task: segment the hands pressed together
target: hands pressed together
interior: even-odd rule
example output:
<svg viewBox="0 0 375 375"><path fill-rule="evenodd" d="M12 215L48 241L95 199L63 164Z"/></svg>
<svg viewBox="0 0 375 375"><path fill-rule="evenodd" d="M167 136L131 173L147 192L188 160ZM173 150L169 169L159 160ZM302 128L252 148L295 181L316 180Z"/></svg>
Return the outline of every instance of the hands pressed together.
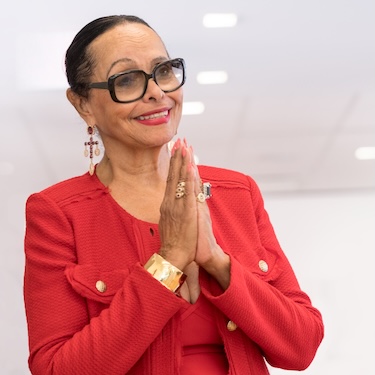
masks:
<svg viewBox="0 0 375 375"><path fill-rule="evenodd" d="M166 189L164 198L160 208L160 215L159 229L161 240L161 248L159 253L162 257L182 271L193 262L199 265L216 278L225 289L229 283L229 257L218 244L213 233L211 218L207 203L197 199L198 194L202 192L202 183L197 166L194 160L193 149L186 141L178 139L171 150L171 157Z"/></svg>

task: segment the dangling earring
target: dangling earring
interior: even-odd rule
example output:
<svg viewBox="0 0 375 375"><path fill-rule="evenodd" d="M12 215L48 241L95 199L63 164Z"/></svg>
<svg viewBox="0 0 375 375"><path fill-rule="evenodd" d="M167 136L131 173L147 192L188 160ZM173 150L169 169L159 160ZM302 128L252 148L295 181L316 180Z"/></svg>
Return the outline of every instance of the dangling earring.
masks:
<svg viewBox="0 0 375 375"><path fill-rule="evenodd" d="M87 133L89 136L89 141L88 141L84 143L85 147L84 154L85 157L89 156L90 158L90 162L89 171L90 175L93 175L95 169L93 161L94 153L96 157L100 155L100 150L98 146L99 145L99 141L95 140L95 142L93 137L96 133L96 129L95 125L91 126L92 125L88 125L87 128ZM94 147L95 145L95 149L94 151Z"/></svg>

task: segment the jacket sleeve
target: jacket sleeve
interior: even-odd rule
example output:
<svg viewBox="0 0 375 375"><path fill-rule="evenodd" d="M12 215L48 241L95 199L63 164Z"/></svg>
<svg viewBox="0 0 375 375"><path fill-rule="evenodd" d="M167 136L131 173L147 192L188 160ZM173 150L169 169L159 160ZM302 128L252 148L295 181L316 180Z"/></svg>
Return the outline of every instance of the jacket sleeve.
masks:
<svg viewBox="0 0 375 375"><path fill-rule="evenodd" d="M317 309L313 307L309 298L301 289L289 262L280 247L267 213L264 208L263 200L256 184L249 178L252 211L247 214L255 217L256 231L252 237L257 237L260 245L256 246L249 237L248 242L252 248L243 248L235 254L231 249L223 249L231 256L231 278L229 287L223 292L215 282L212 288L203 289L204 294L243 332L252 343L256 343L266 359L272 366L292 370L304 370L310 365L323 338L324 330L321 314ZM258 262L266 260L267 268L260 267ZM255 258L254 264L249 264L251 258Z"/></svg>
<svg viewBox="0 0 375 375"><path fill-rule="evenodd" d="M171 318L181 306L182 301L146 272L139 263L130 269L121 286L106 309L105 307L98 316L90 319L85 299L74 291L65 274L67 269L77 264L73 229L70 223L58 205L42 193L31 195L26 206L26 214L24 296L29 335L29 344L30 350L29 365L33 375L58 375L75 374L86 375L103 374L122 375L128 372L145 352ZM163 309L158 308L160 300L164 300Z"/></svg>

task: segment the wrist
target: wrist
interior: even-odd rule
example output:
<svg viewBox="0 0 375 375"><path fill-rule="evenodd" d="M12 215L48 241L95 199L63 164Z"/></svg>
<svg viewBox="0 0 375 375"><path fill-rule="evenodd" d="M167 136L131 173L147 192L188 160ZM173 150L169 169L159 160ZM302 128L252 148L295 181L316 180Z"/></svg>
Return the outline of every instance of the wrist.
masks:
<svg viewBox="0 0 375 375"><path fill-rule="evenodd" d="M200 266L214 278L216 279L224 290L228 288L230 281L230 271L231 265L230 256L222 251L214 257L208 262Z"/></svg>
<svg viewBox="0 0 375 375"><path fill-rule="evenodd" d="M151 275L163 285L172 292L177 293L179 289L185 281L186 276L181 270L170 263L160 255L156 253L154 253L147 262L144 267Z"/></svg>

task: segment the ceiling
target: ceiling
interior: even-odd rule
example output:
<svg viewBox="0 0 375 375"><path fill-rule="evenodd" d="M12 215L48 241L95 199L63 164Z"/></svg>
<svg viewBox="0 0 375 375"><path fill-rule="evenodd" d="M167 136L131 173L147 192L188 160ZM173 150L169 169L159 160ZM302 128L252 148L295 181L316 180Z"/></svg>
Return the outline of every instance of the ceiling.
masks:
<svg viewBox="0 0 375 375"><path fill-rule="evenodd" d="M206 107L203 115L183 116L180 132L193 146L201 164L209 164L238 170L254 177L264 193L371 189L375 187L375 160L356 161L354 153L359 146L375 146L375 48L375 3L370 0L324 0L202 1L192 0L188 2L152 1L125 2L121 1L30 1L23 0L3 6L0 16L1 26L0 40L2 48L0 59L2 89L0 93L1 125L0 169L1 193L12 196L27 195L59 180L86 172L89 161L83 157L83 143L86 139L85 126L65 98L66 83L63 68L64 53L75 33L92 19L109 14L135 14L145 19L161 35L172 57L182 57L187 61L188 80L184 87L185 101L202 101ZM208 12L235 12L238 16L237 27L229 29L205 29L202 24L203 15ZM227 70L229 78L225 85L198 85L195 75L202 70Z"/></svg>

